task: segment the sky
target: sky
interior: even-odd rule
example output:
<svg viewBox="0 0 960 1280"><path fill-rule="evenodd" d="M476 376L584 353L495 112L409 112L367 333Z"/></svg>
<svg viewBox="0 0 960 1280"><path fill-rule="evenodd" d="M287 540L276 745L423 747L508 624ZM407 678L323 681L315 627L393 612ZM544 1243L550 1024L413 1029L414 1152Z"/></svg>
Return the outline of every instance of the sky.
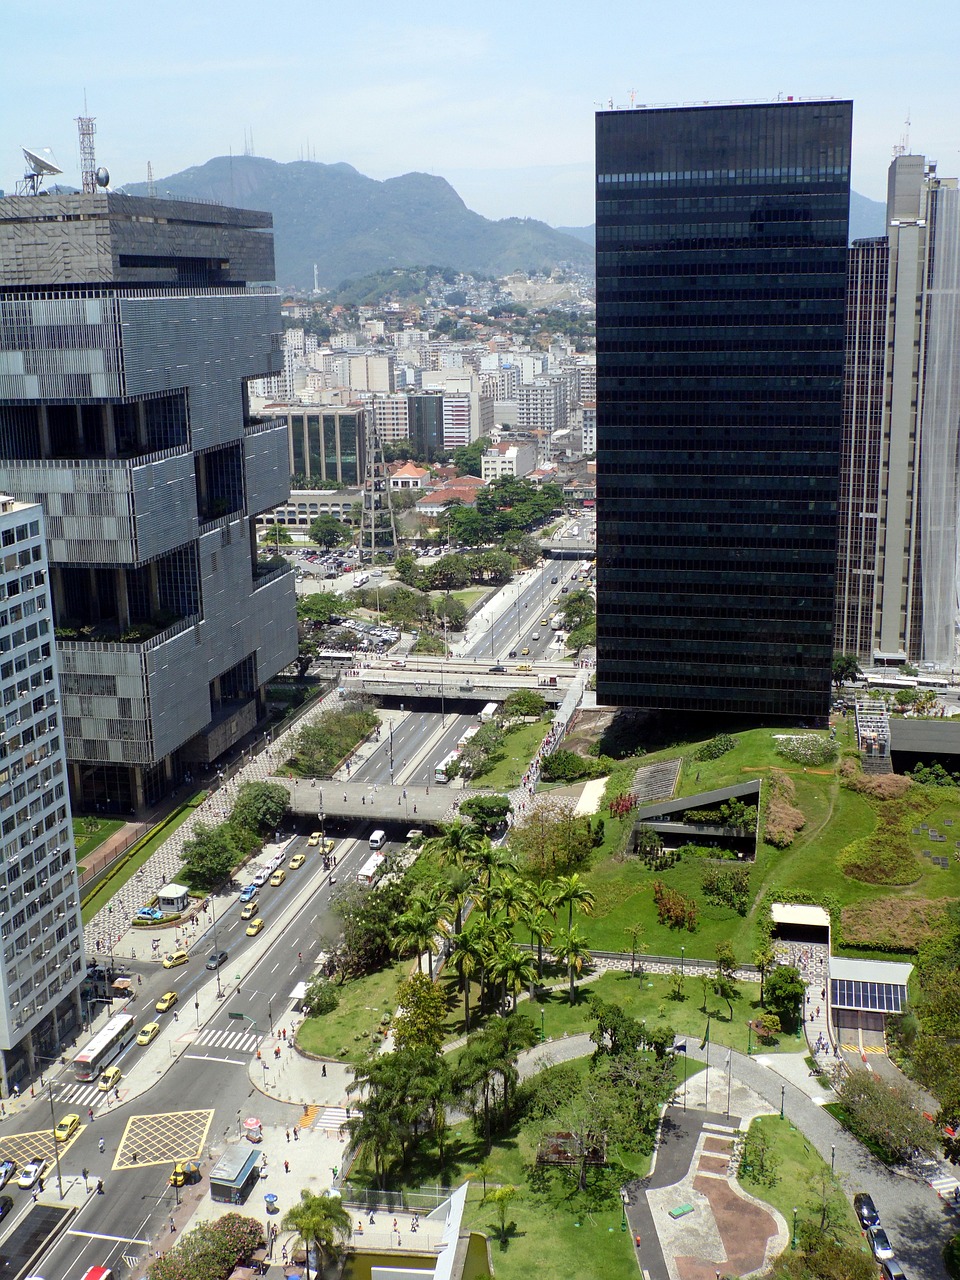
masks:
<svg viewBox="0 0 960 1280"><path fill-rule="evenodd" d="M22 172L21 146L51 147L68 183L80 185L76 116L96 117L97 162L109 167L113 186L146 179L148 160L157 179L223 154L252 152L280 161L346 162L375 179L420 170L448 178L469 206L487 217L531 216L559 226L592 223L594 110L609 105L776 99L780 95L854 98L854 190L883 200L887 167L896 144L937 160L941 176L960 175L960 6L941 0L915 0L908 6L888 0L810 0L790 4L737 0L581 0L486 0L478 6L437 2L341 4L333 0L270 4L260 0L43 0L2 0L0 7L0 187L11 193Z"/></svg>

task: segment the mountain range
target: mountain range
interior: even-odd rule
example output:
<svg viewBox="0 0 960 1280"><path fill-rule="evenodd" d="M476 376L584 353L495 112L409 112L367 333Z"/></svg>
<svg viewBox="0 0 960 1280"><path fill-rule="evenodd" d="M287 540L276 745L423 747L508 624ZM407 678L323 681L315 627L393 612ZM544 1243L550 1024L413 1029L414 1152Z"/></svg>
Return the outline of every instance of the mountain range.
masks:
<svg viewBox="0 0 960 1280"><path fill-rule="evenodd" d="M593 273L593 247L538 220L514 218L491 221L468 209L453 187L441 177L413 172L378 182L345 163L331 164L303 161L282 164L266 158L221 156L155 182L157 195L201 199L273 213L277 282L283 288L311 289L316 265L320 286L335 287L345 280L392 267L427 266L449 267L495 278L517 269L549 270L561 263ZM147 195L147 184L127 184L124 190L135 195Z"/></svg>
<svg viewBox="0 0 960 1280"><path fill-rule="evenodd" d="M318 284L329 289L375 271L435 265L497 278L514 270L550 270L560 264L593 273L595 227L554 227L533 219L509 218L493 221L471 210L444 178L415 171L381 181L369 178L347 163L326 164L309 161L282 163L256 156L221 156L156 181L157 195L204 200L271 212L274 222L277 283L282 287L306 291L313 287L315 264ZM851 193L850 240L884 233L885 204ZM147 195L147 184L127 184L129 194Z"/></svg>

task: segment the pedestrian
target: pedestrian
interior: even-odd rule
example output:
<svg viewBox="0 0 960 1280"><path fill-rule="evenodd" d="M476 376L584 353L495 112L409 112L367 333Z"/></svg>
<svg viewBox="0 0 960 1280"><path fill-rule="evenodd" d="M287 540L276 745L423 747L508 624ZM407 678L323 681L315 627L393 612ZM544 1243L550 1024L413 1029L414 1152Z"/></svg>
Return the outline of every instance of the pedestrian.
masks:
<svg viewBox="0 0 960 1280"><path fill-rule="evenodd" d="M35 1186L32 1193L32 1198L35 1203L39 1200L39 1189Z"/></svg>
<svg viewBox="0 0 960 1280"><path fill-rule="evenodd" d="M394 1231L398 1231L398 1221L395 1217L393 1220L393 1229Z"/></svg>
<svg viewBox="0 0 960 1280"><path fill-rule="evenodd" d="M88 1119L90 1123L94 1122L94 1112L92 1108L88 1108Z"/></svg>
<svg viewBox="0 0 960 1280"><path fill-rule="evenodd" d="M819 1004L816 1008L816 1012L815 1016L819 1019L820 1013L820 1007Z"/></svg>
<svg viewBox="0 0 960 1280"><path fill-rule="evenodd" d="M286 1264L288 1260L288 1251L286 1245L283 1245L281 1252L281 1258L283 1263Z"/></svg>
<svg viewBox="0 0 960 1280"><path fill-rule="evenodd" d="M105 1150L105 1141L103 1137L100 1137L98 1144L99 1151L102 1155Z"/></svg>
<svg viewBox="0 0 960 1280"><path fill-rule="evenodd" d="M290 1169L290 1165L288 1160L284 1160L284 1167L285 1173L289 1173Z"/></svg>
<svg viewBox="0 0 960 1280"><path fill-rule="evenodd" d="M299 1130L297 1126L294 1126L293 1131L293 1137L295 1142L299 1141Z"/></svg>
<svg viewBox="0 0 960 1280"><path fill-rule="evenodd" d="M285 1041L287 1037L287 1032L285 1027L284 1027L281 1032L283 1040Z"/></svg>
<svg viewBox="0 0 960 1280"><path fill-rule="evenodd" d="M322 1073L321 1073L323 1078L326 1078L327 1074L326 1064L323 1064L322 1067Z"/></svg>
<svg viewBox="0 0 960 1280"><path fill-rule="evenodd" d="M137 981L138 986L142 986L142 975L138 974Z"/></svg>
<svg viewBox="0 0 960 1280"><path fill-rule="evenodd" d="M169 1219L169 1228L171 1233L174 1233L176 1229L174 1218L171 1216Z"/></svg>
<svg viewBox="0 0 960 1280"><path fill-rule="evenodd" d="M174 1009L173 1015L173 1019L175 1023L178 1022L178 1012Z"/></svg>
<svg viewBox="0 0 960 1280"><path fill-rule="evenodd" d="M287 1131L286 1129L286 1142L289 1144L291 1140L291 1136L289 1128Z"/></svg>
<svg viewBox="0 0 960 1280"><path fill-rule="evenodd" d="M298 952L298 963L302 964L302 952Z"/></svg>

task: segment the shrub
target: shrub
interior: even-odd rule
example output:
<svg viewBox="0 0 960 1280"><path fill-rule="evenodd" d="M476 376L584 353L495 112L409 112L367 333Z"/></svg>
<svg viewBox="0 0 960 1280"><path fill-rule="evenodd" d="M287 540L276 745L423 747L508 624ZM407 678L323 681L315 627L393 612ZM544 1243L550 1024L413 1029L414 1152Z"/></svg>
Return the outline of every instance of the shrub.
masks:
<svg viewBox="0 0 960 1280"><path fill-rule="evenodd" d="M928 765L918 763L912 771L908 771L910 778L919 784L941 787L952 787L960 784L960 775L950 774L939 761L935 761Z"/></svg>
<svg viewBox="0 0 960 1280"><path fill-rule="evenodd" d="M301 776L327 777L347 754L379 724L379 717L373 711L357 711L336 710L323 713L314 723L304 728L297 736L294 746L294 754L288 765Z"/></svg>
<svg viewBox="0 0 960 1280"><path fill-rule="evenodd" d="M583 778L593 778L601 776L604 771L604 765L599 761L586 759L574 752L561 748L542 759L541 775L544 780L550 782L573 782Z"/></svg>
<svg viewBox="0 0 960 1280"><path fill-rule="evenodd" d="M336 985L320 974L315 974L308 982L303 1003L307 1013L311 1016L318 1016L330 1013L336 1010L340 1002L340 996Z"/></svg>
<svg viewBox="0 0 960 1280"><path fill-rule="evenodd" d="M776 735L775 740L777 753L794 763L809 766L818 766L834 760L837 754L836 742L827 737L814 733L792 735Z"/></svg>
<svg viewBox="0 0 960 1280"><path fill-rule="evenodd" d="M891 825L885 824L869 836L853 842L841 851L839 859L842 871L850 877L864 883L882 885L910 885L920 878L921 871L917 857L910 847L907 837Z"/></svg>
<svg viewBox="0 0 960 1280"><path fill-rule="evenodd" d="M716 759L736 748L737 742L736 738L728 734L721 734L705 744L696 752L695 757L696 761L708 761Z"/></svg>
<svg viewBox="0 0 960 1280"><path fill-rule="evenodd" d="M708 901L721 906L728 906L742 916L746 915L750 900L750 876L747 868L738 866L727 869L709 866L703 870L701 885L704 895Z"/></svg>
<svg viewBox="0 0 960 1280"><path fill-rule="evenodd" d="M841 785L856 792L881 800L901 798L912 786L912 777L890 773L873 775L863 773L855 760L845 758L840 765Z"/></svg>
<svg viewBox="0 0 960 1280"><path fill-rule="evenodd" d="M805 815L793 803L796 794L794 782L783 770L773 769L770 774L764 826L764 840L776 848L787 848L805 824Z"/></svg>
<svg viewBox="0 0 960 1280"><path fill-rule="evenodd" d="M688 898L677 890L664 885L660 880L653 882L654 901L657 908L659 922L671 928L685 928L690 932L695 932L698 920L698 908L694 899Z"/></svg>
<svg viewBox="0 0 960 1280"><path fill-rule="evenodd" d="M896 952L917 952L923 944L942 936L947 917L947 901L897 896L858 903L844 907L841 914L844 942L848 946Z"/></svg>

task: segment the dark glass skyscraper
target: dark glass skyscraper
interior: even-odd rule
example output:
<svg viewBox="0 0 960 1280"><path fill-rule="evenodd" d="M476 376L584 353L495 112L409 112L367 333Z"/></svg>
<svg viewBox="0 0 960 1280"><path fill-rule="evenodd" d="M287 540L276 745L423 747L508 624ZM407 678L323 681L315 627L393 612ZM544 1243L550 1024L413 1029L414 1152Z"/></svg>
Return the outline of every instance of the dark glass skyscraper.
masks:
<svg viewBox="0 0 960 1280"><path fill-rule="evenodd" d="M828 101L612 111L597 115L598 700L610 704L777 716L822 716L829 704L836 561L837 494L841 435L852 103Z"/></svg>

